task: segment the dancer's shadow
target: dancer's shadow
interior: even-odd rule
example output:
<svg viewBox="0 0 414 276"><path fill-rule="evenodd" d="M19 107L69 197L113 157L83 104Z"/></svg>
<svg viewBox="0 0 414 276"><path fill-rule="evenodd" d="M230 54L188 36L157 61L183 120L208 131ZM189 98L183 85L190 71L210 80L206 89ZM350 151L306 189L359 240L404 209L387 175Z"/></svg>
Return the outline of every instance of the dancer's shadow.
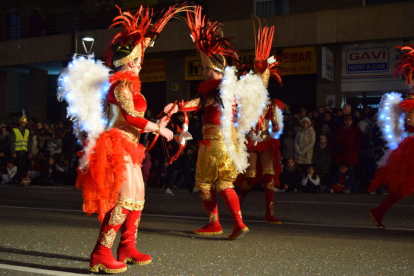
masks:
<svg viewBox="0 0 414 276"><path fill-rule="evenodd" d="M18 266L25 267L29 267L41 269L58 271L65 272L70 272L80 274L91 274L87 269L76 268L70 267L65 267L49 265L36 264L25 262L16 261L10 260L0 259L0 263ZM89 262L88 258L77 257L57 254L34 251L23 250L19 249L11 248L0 247L0 252L10 253L38 257L42 257L60 259L77 261L84 262Z"/></svg>

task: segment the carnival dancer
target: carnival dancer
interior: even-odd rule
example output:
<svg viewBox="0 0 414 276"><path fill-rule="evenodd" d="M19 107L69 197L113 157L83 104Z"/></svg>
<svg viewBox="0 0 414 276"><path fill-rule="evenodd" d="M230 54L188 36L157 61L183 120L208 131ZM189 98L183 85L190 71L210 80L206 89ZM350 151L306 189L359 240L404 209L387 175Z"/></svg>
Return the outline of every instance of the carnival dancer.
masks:
<svg viewBox="0 0 414 276"><path fill-rule="evenodd" d="M394 76L401 72L406 84L410 86L410 93L403 101L398 93L391 93L384 95L380 104L380 114L378 119L378 123L381 127L385 140L387 141L389 149L385 154L378 164L380 168L376 173L368 192L374 192L383 185L388 187L388 194L384 201L377 207L370 210L371 217L375 223L380 228L384 228L382 221L384 216L388 210L400 200L414 192L414 122L414 83L413 79L414 65L414 45L395 47L401 52L400 61L397 65L394 74Z"/></svg>
<svg viewBox="0 0 414 276"><path fill-rule="evenodd" d="M139 252L135 246L137 233L144 204L145 190L140 166L145 154L145 147L138 143L141 132L156 132L170 141L174 134L166 128L167 120L163 119L158 125L143 118L147 105L145 98L141 93L141 84L138 76L146 48L151 45L169 20L177 13L187 9L184 5L171 7L154 21L151 8L140 7L136 13L124 12L118 7L120 13L110 27L117 26L125 27L110 42L105 54L107 65L112 67L116 73L109 77L107 68L94 61L92 57L75 59L61 77L61 87L60 96L69 102L68 112L78 125L75 130L84 129L88 135L78 170L77 187L82 190L84 199L83 210L89 214L98 212L98 217L102 224L97 242L91 254L89 270L93 272L119 273L127 269L126 263L144 265L151 262L151 256ZM102 97L98 94L106 95L110 112L108 125L103 123ZM117 250L117 260L113 256L111 250L116 234L120 229L121 237ZM101 87L109 78L109 91L102 91Z"/></svg>
<svg viewBox="0 0 414 276"><path fill-rule="evenodd" d="M239 201L242 203L247 194L255 183L259 182L263 184L265 200L265 222L272 224L281 224L281 221L274 216L274 188L279 186L279 176L282 171L281 154L279 149L280 145L278 138L283 129L283 124L282 111L284 107L284 103L278 100L270 98L256 126L252 129L247 138L248 142L247 146L249 154L249 166L241 179L242 183L238 190ZM276 61L273 56L269 57L274 34L274 26L270 27L263 27L259 26L258 35L256 43L256 53L254 65L245 64L244 67L248 70L253 69L256 74L261 77L266 88L268 87L269 79L271 75L281 86L282 82L280 74L279 61ZM257 164L261 168L261 172L257 173Z"/></svg>
<svg viewBox="0 0 414 276"><path fill-rule="evenodd" d="M185 111L194 111L204 107L203 138L200 142L196 171L196 182L195 186L199 193L209 218L208 224L201 228L194 230L195 234L206 235L221 234L223 230L219 220L217 200L214 188L223 199L233 219L233 232L227 237L232 240L241 238L250 230L243 222L238 198L234 188L233 183L237 176L238 172L243 172L247 166L247 153L245 147L245 135L249 130L252 124L256 123L267 99L267 92L260 78L249 74L242 79L238 81L233 67L226 67L226 57L238 59L235 47L229 38L223 37L223 26L218 22L211 22L202 15L201 7L196 6L194 13L187 13L188 22L191 32L191 36L200 54L203 67L203 74L206 80L199 86L197 98L185 104ZM171 105L167 105L165 112L171 110Z"/></svg>

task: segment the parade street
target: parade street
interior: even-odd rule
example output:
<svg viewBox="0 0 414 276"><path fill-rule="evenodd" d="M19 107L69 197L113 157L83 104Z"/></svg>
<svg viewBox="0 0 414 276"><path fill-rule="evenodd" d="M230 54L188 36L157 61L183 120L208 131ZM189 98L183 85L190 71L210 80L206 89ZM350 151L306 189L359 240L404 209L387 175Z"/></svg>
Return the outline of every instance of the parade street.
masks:
<svg viewBox="0 0 414 276"><path fill-rule="evenodd" d="M414 200L411 196L401 201L386 214L384 222L387 229L376 229L367 212L384 199L383 195L358 194L346 195L316 194L289 194L279 193L275 195L275 215L282 221L283 225L270 225L263 222L264 211L263 192L256 191L249 194L242 206L243 217L251 232L244 238L236 241L226 240L232 229L230 215L219 197L219 207L224 234L212 236L199 236L192 234L192 230L203 226L207 220L198 194L189 194L187 190L174 190L174 195L164 194L164 189L148 188L145 207L139 230L137 246L139 250L152 256L152 263L145 266L128 266L128 271L121 275L414 275ZM82 212L82 195L73 187L19 187L2 185L0 189L0 275L89 275L89 256L98 236L99 222L95 216L89 217ZM112 251L116 254L116 245Z"/></svg>

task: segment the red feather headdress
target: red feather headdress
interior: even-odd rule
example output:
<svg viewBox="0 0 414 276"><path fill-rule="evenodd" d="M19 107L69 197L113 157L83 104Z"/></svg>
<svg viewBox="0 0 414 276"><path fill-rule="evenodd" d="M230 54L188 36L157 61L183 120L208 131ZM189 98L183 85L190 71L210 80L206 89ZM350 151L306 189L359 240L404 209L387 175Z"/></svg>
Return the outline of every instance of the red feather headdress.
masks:
<svg viewBox="0 0 414 276"><path fill-rule="evenodd" d="M238 60L239 57L235 45L230 41L232 38L223 36L224 30L223 25L218 22L212 22L204 16L202 14L202 10L201 6L195 6L194 13L187 11L188 24L191 31L191 36L197 49L200 53L203 65L217 71L222 72L226 65L226 61L225 57L230 57Z"/></svg>
<svg viewBox="0 0 414 276"><path fill-rule="evenodd" d="M256 45L256 54L255 58L254 67L259 75L261 76L264 82L266 87L267 87L270 75L272 77L282 86L282 83L280 67L280 61L275 60L271 63L267 62L270 55L274 34L274 26L270 27L263 27L259 26Z"/></svg>
<svg viewBox="0 0 414 276"><path fill-rule="evenodd" d="M177 4L168 8L165 12L161 12L160 16L153 23L154 15L152 9L153 8L140 6L137 12L133 15L129 10L124 13L119 6L115 5L119 11L120 15L114 18L113 23L109 28L116 27L123 27L122 31L116 34L109 44L106 50L105 55L106 62L108 66L114 65L117 67L124 65L130 61L139 57L143 57L145 49L153 43L170 19L180 12L184 11L188 11L189 6L184 3L180 6ZM129 55L112 63L113 54L118 51L130 52Z"/></svg>
<svg viewBox="0 0 414 276"><path fill-rule="evenodd" d="M403 77L405 80L405 84L413 86L414 61L414 45L410 45L406 46L396 46L397 51L399 51L401 55L399 56L400 61L396 66L394 72L394 77L400 73L402 73Z"/></svg>

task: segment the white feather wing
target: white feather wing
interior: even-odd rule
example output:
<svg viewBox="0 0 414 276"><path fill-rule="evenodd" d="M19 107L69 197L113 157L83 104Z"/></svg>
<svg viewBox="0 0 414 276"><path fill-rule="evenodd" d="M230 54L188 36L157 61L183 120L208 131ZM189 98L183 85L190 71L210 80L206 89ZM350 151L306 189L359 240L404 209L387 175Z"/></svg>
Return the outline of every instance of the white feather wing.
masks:
<svg viewBox="0 0 414 276"><path fill-rule="evenodd" d="M96 144L96 140L105 129L106 123L103 104L106 94L109 89L109 85L108 81L110 69L103 65L102 61L94 59L93 54L86 58L82 57L74 57L71 63L64 70L59 77L58 98L61 101L65 100L68 104L67 115L74 123L74 132L78 139L82 140L82 136L87 135L88 143L84 149L85 153L80 162L80 168L87 168L90 152Z"/></svg>

